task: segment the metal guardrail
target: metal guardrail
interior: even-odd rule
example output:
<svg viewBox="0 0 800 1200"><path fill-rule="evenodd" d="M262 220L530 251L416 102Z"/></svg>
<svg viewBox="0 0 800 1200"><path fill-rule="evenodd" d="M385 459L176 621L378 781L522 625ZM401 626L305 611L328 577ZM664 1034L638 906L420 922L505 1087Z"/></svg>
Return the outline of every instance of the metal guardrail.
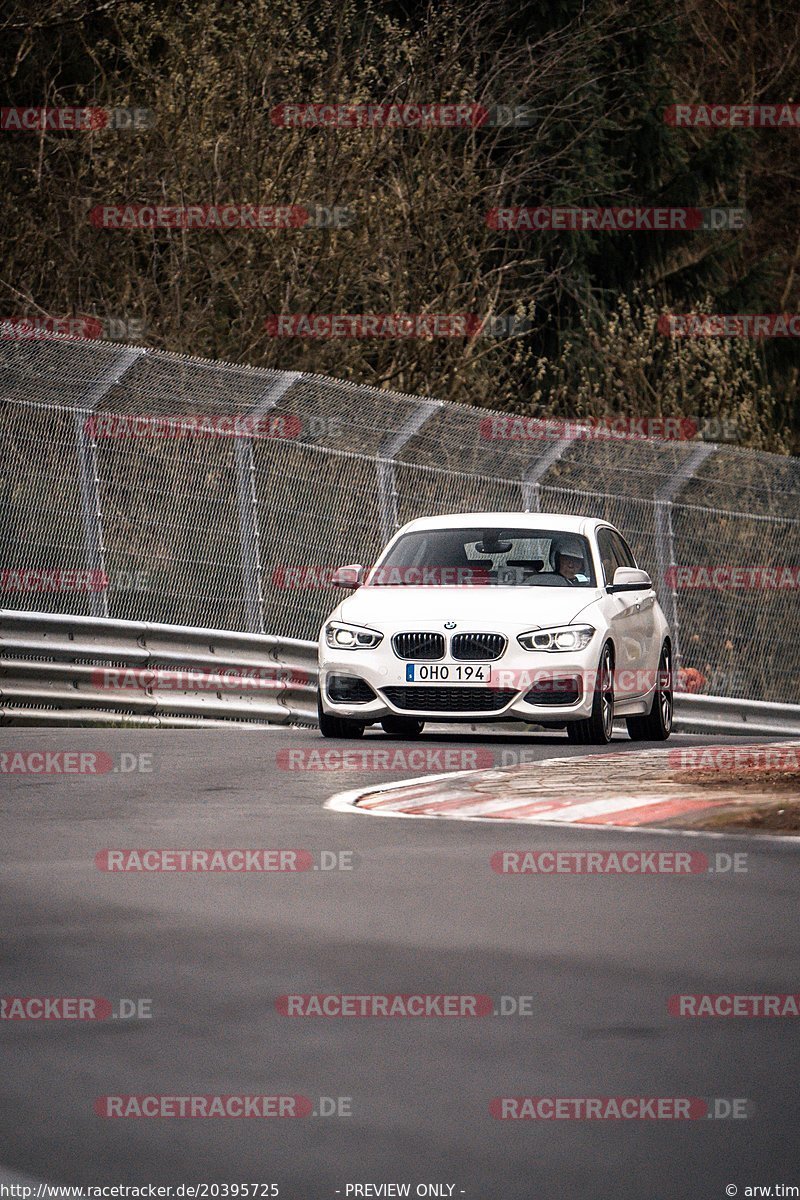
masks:
<svg viewBox="0 0 800 1200"><path fill-rule="evenodd" d="M258 634L60 614L4 610L0 612L0 721L7 724L148 724L176 726L206 724L316 724L317 650L316 642ZM795 705L681 693L676 695L675 724L678 731L763 736L800 736L800 706Z"/></svg>
<svg viewBox="0 0 800 1200"><path fill-rule="evenodd" d="M268 724L316 723L317 650L316 643L264 635L92 617L5 610L0 612L0 720L5 723L120 724L195 725L209 720Z"/></svg>
<svg viewBox="0 0 800 1200"><path fill-rule="evenodd" d="M682 693L675 696L675 731L688 732L766 736L800 736L800 706L796 705L711 696Z"/></svg>

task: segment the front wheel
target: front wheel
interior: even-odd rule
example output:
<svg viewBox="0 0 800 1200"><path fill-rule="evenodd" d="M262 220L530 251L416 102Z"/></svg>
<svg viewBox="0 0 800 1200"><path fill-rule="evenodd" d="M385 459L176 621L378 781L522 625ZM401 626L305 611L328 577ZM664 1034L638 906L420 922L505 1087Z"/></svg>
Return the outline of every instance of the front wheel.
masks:
<svg viewBox="0 0 800 1200"><path fill-rule="evenodd" d="M601 655L591 713L589 718L567 724L567 735L570 743L605 745L611 741L613 732L614 706L614 685L613 654L611 644L606 642Z"/></svg>
<svg viewBox="0 0 800 1200"><path fill-rule="evenodd" d="M392 738L407 740L418 737L423 731L425 722L414 718L392 717L386 717L381 722L382 729L386 735Z"/></svg>
<svg viewBox="0 0 800 1200"><path fill-rule="evenodd" d="M668 739L672 730L674 700L673 695L672 664L670 647L666 642L662 648L659 664L658 678L650 713L645 716L629 717L626 722L630 739L640 741L663 741Z"/></svg>
<svg viewBox="0 0 800 1200"><path fill-rule="evenodd" d="M322 707L321 695L318 691L317 702L319 730L322 736L328 738L353 739L362 737L365 729L364 723L345 718L330 715L325 713Z"/></svg>

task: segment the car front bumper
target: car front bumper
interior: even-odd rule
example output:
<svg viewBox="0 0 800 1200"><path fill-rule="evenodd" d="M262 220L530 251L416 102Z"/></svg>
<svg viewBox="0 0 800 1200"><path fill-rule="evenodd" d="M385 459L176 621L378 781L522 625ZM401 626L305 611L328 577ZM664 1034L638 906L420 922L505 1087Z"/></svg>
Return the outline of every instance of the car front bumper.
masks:
<svg viewBox="0 0 800 1200"><path fill-rule="evenodd" d="M410 683L406 678L407 661L396 658L391 650L339 652L321 646L319 679L324 712L369 723L389 716L444 721L464 719L476 722L516 719L530 723L562 723L590 716L596 683L595 677L599 652L594 639L583 652L553 653L508 648L501 659L483 663L465 663L461 666L486 666L492 670L489 683L455 682ZM345 691L337 686L339 676L366 682L375 697L363 703L331 698ZM435 663L414 663L415 667L439 665Z"/></svg>

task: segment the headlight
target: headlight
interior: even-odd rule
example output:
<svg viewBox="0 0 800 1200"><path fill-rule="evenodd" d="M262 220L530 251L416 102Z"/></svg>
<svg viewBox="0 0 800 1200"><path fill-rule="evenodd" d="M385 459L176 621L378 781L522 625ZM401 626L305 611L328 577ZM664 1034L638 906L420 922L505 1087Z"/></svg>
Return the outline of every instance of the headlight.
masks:
<svg viewBox="0 0 800 1200"><path fill-rule="evenodd" d="M529 651L579 651L584 649L589 643L595 632L594 628L588 625L576 625L543 629L520 634L517 639L522 648Z"/></svg>
<svg viewBox="0 0 800 1200"><path fill-rule="evenodd" d="M327 624L325 628L325 638L328 646L335 649L341 649L354 650L362 648L373 648L379 645L383 638L383 634L375 630L336 621Z"/></svg>

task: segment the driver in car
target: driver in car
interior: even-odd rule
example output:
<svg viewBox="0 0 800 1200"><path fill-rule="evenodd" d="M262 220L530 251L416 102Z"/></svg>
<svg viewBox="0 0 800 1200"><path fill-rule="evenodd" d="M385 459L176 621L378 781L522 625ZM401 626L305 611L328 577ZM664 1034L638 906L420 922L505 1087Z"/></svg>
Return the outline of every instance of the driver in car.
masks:
<svg viewBox="0 0 800 1200"><path fill-rule="evenodd" d="M590 577L585 572L585 558L583 544L578 538L564 538L557 542L554 548L553 557L556 573L562 576L570 585L574 585L587 582Z"/></svg>

